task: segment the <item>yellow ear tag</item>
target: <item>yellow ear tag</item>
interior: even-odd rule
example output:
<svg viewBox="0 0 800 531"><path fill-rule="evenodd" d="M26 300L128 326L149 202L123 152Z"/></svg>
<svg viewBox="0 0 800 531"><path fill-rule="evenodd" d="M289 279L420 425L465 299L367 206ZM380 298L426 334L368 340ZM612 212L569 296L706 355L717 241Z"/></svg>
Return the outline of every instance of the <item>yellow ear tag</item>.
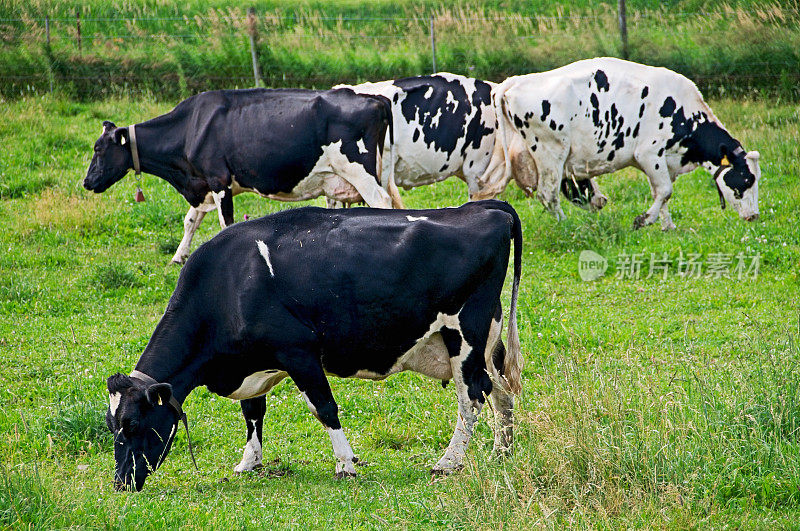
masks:
<svg viewBox="0 0 800 531"><path fill-rule="evenodd" d="M159 395L158 400L158 405L163 405L163 403L161 398Z"/></svg>
<svg viewBox="0 0 800 531"><path fill-rule="evenodd" d="M723 156L722 160L721 161L721 166L729 166L730 164L729 160L728 160L727 156Z"/></svg>

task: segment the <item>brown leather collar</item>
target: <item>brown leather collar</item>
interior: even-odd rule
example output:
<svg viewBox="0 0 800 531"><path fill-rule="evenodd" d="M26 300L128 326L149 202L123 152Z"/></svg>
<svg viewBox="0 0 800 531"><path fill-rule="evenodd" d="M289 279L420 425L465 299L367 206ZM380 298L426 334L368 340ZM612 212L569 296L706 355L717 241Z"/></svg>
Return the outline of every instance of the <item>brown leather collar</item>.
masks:
<svg viewBox="0 0 800 531"><path fill-rule="evenodd" d="M140 175L141 172L136 138L135 129L135 125L130 125L128 128L130 144L131 144L131 151L133 162L133 166L136 176Z"/></svg>

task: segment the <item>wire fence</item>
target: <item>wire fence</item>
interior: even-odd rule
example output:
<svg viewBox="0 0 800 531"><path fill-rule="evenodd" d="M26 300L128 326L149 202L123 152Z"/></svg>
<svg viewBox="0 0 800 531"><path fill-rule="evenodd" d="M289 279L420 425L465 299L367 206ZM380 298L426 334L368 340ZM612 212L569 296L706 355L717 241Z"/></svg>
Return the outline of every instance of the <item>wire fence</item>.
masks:
<svg viewBox="0 0 800 531"><path fill-rule="evenodd" d="M670 12L664 10L627 13L621 0L620 9L559 16L477 15L466 12L442 11L423 16L352 16L306 13L255 13L237 9L179 16L115 17L71 16L0 18L0 94L9 97L56 90L81 99L140 92L171 98L207 89L258 86L294 86L324 88L337 83L395 78L441 70L494 80L517 74L547 70L581 58L603 55L619 56L680 71L711 92L742 92L775 93L797 98L800 75L800 14L796 8L775 5L757 9L723 9L718 11Z"/></svg>

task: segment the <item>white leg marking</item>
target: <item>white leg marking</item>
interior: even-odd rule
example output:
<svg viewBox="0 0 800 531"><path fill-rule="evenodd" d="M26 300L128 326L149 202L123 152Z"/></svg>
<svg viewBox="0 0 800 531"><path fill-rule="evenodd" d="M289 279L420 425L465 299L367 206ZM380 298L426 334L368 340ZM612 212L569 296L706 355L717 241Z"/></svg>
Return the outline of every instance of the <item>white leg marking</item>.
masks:
<svg viewBox="0 0 800 531"><path fill-rule="evenodd" d="M273 267L270 259L270 255L268 247L263 241L257 239L257 245L260 253L265 260L270 272L270 275L274 278L275 276Z"/></svg>
<svg viewBox="0 0 800 531"><path fill-rule="evenodd" d="M354 187L369 206L375 208L392 208L392 202L389 195L378 183L375 176L369 174L362 165L350 162L342 151L342 141L340 140L323 148L331 167L335 173Z"/></svg>
<svg viewBox="0 0 800 531"><path fill-rule="evenodd" d="M416 217L409 215L407 215L406 218L411 222L423 220L428 220L428 217L424 216Z"/></svg>
<svg viewBox="0 0 800 531"><path fill-rule="evenodd" d="M218 212L218 215L220 226L223 229L227 227L226 223L224 219L221 206L221 202L225 195L226 191L224 190L220 192L213 192L211 193Z"/></svg>
<svg viewBox="0 0 800 531"><path fill-rule="evenodd" d="M121 393L117 392L109 395L110 412L112 416L114 416L119 405L121 398Z"/></svg>
<svg viewBox="0 0 800 531"><path fill-rule="evenodd" d="M316 408L310 400L305 392L301 392L301 395L311 413L316 417L318 417L318 414Z"/></svg>
<svg viewBox="0 0 800 531"><path fill-rule="evenodd" d="M354 454L350 445L342 429L335 429L327 428L333 447L334 454L337 460L336 469L336 477L356 476L356 472L354 466Z"/></svg>
<svg viewBox="0 0 800 531"><path fill-rule="evenodd" d="M183 263L190 254L191 242L196 231L207 212L201 208L190 207L184 219L184 235L172 259L172 262L179 263Z"/></svg>
<svg viewBox="0 0 800 531"><path fill-rule="evenodd" d="M245 446L241 462L234 468L234 472L239 473L254 470L261 467L262 463L262 446L257 434L256 425L256 420L252 418L253 431Z"/></svg>

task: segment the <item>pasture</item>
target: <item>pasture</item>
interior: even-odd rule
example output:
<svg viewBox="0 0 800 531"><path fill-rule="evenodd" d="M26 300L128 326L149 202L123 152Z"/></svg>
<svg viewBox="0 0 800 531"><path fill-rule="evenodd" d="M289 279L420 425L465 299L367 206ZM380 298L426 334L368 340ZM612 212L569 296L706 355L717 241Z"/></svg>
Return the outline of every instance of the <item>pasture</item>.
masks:
<svg viewBox="0 0 800 531"><path fill-rule="evenodd" d="M345 431L363 465L356 480L335 481L329 440L288 379L269 392L264 427L264 470L234 476L246 435L238 404L198 388L184 403L200 471L193 470L184 432L180 431L169 457L140 493L114 493L112 441L103 421L107 405L106 376L132 369L164 309L180 270L167 264L179 241L187 205L163 180L143 175L144 203L134 203L132 174L99 197L80 187L103 119L132 124L169 110L175 104L142 98L79 103L47 96L3 102L0 112L0 527L208 528L279 527L320 528L446 527L482 529L579 526L598 527L794 527L800 516L800 382L799 312L800 109L779 100L711 100L715 113L746 148L761 151L760 220L746 224L730 208L722 211L710 175L701 169L679 178L669 207L678 230L664 234L655 226L632 232L632 220L650 204L645 176L631 169L598 179L611 202L600 214L564 205L568 220L560 224L512 184L501 197L517 208L524 225L524 259L519 318L524 360L524 393L518 402L515 456L503 462L491 460L492 438L486 408L470 446L467 467L458 475L432 479L428 471L449 441L456 410L454 390L417 375L403 374L378 382L331 379ZM453 179L402 194L409 208L453 206L466 201L466 186ZM244 195L236 197L236 221L296 206ZM605 277L584 283L577 272L580 251L591 249L610 260ZM759 258L759 273L738 278L733 268L738 254ZM679 275L679 258L697 254L702 274ZM715 255L730 257L729 278L707 273ZM200 227L194 247L219 231L214 214ZM648 278L651 254L669 257L668 269ZM626 255L643 259L640 277L625 274Z"/></svg>

